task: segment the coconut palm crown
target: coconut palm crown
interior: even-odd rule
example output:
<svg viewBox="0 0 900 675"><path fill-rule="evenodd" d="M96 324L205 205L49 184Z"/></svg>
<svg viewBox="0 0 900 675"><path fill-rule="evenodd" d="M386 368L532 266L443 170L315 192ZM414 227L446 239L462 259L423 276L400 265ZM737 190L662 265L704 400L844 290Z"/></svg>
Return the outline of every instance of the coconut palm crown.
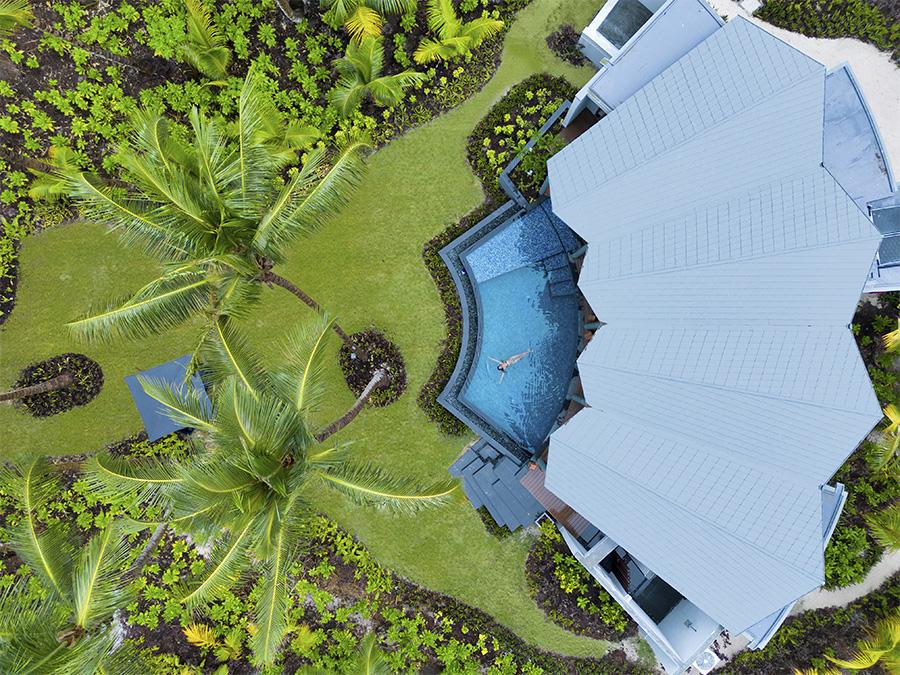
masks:
<svg viewBox="0 0 900 675"><path fill-rule="evenodd" d="M127 535L137 530L120 521L112 523L79 546L75 533L61 523L41 520L49 512L48 501L62 489L57 474L41 459L22 467L0 464L0 488L16 502L19 520L11 529L9 546L36 576L44 595L37 600L24 577L0 592L0 672L37 675L111 672L124 674L148 672L136 650L116 638L112 620L115 611L126 606L137 594L124 569L129 565L131 551Z"/></svg>
<svg viewBox="0 0 900 675"><path fill-rule="evenodd" d="M251 70L240 93L236 121L227 126L192 110L188 140L181 140L169 120L146 110L135 114L132 137L121 147L116 159L122 171L114 184L67 164L57 173L86 220L104 224L119 233L126 244L136 246L163 265L161 275L126 297L92 308L87 314L68 324L78 337L91 341L122 337L134 338L166 330L193 318L202 317L204 336L220 317L242 318L256 302L262 284L283 286L318 311L318 304L286 279L274 273L272 267L284 260L287 245L320 226L341 207L361 177L364 142L358 139L344 144L331 158L325 148L309 152L302 166L294 167L298 149L308 146L317 136L317 130L285 121L272 105L257 76ZM335 330L348 342L346 334L335 325ZM287 180L281 177L289 166Z"/></svg>
<svg viewBox="0 0 900 675"><path fill-rule="evenodd" d="M345 56L335 60L335 66L341 77L328 95L330 104L343 116L351 115L366 98L372 98L377 105L382 106L394 105L400 102L406 89L426 79L426 74L408 69L393 75L382 75L384 64L384 49L381 38L368 37L358 43L352 42L347 46Z"/></svg>
<svg viewBox="0 0 900 675"><path fill-rule="evenodd" d="M419 64L448 60L468 54L485 40L499 33L504 26L504 22L486 15L467 22L462 20L458 15L452 0L429 0L427 14L428 28L437 38L423 38L412 57Z"/></svg>
<svg viewBox="0 0 900 675"><path fill-rule="evenodd" d="M211 558L204 575L182 588L180 600L188 609L197 609L243 579L251 569L259 575L260 592L255 606L252 645L257 663L268 664L274 661L287 630L288 591L287 568L302 543L316 497L324 487L334 489L358 503L405 514L449 502L457 490L450 480L424 486L351 458L349 445L332 441L329 433L316 433L312 422L323 394L323 355L331 327L325 318L297 330L286 343L283 364L268 374L234 326L224 321L219 322L215 339L205 340L202 356L205 377L211 384L212 406L206 404L195 392L149 380L141 381L145 391L165 407L172 418L199 431L200 440L192 457L176 464L161 460L127 461L104 453L90 460L88 477L96 493L130 497L137 502L162 509L167 521L189 532L197 541L215 541Z"/></svg>

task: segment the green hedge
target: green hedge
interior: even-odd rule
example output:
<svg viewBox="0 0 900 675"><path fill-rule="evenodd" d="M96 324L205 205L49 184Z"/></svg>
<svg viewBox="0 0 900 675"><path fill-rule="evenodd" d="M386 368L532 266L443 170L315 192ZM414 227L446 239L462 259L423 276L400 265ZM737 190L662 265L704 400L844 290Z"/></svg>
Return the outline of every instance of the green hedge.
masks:
<svg viewBox="0 0 900 675"><path fill-rule="evenodd" d="M890 15L875 5L863 0L766 0L754 15L777 26L812 37L827 38L851 37L868 42L882 50L892 52L894 60L900 63L900 23L895 16Z"/></svg>

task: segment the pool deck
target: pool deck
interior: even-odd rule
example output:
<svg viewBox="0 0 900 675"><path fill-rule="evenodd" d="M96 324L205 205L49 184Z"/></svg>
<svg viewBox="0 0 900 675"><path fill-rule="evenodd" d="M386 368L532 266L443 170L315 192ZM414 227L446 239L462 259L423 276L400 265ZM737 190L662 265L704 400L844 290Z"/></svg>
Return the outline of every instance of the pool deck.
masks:
<svg viewBox="0 0 900 675"><path fill-rule="evenodd" d="M580 243L570 231L560 232L558 224L548 217L542 201L524 210L510 200L442 249L439 254L450 272L458 291L462 314L461 349L455 368L437 401L481 437L451 468L451 473L462 478L465 492L475 507L485 506L496 521L512 530L530 524L545 509L520 482L527 473L528 462L540 452L541 448L528 447L502 430L484 414L463 400L466 387L471 380L472 370L479 361L483 326L477 285L507 273L507 267L538 262L540 258L555 255L567 256L579 247ZM467 264L466 254L485 244L502 244L510 233L504 227L513 225L517 219L537 211L543 210L548 224L554 228L560 248L541 252L536 250L539 237L525 236L524 246L533 258L511 261L505 260L479 259L473 267ZM571 265L566 264L566 281L576 293L575 273ZM524 252L516 249L511 256L521 256ZM513 249L500 245L501 251ZM563 414L564 402L558 413ZM575 367L573 354L572 371Z"/></svg>

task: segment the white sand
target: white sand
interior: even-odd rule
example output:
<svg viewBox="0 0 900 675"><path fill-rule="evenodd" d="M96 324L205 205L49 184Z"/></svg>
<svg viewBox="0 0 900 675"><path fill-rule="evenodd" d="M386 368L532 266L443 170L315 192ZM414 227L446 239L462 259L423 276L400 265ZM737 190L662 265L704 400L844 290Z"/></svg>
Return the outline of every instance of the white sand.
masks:
<svg viewBox="0 0 900 675"><path fill-rule="evenodd" d="M732 0L708 0L717 12L730 18L741 15L762 27L772 34L830 68L846 63L850 65L876 121L895 176L900 172L900 69L892 61L890 55L869 44L853 39L821 39L811 38L776 27L752 17L745 9Z"/></svg>

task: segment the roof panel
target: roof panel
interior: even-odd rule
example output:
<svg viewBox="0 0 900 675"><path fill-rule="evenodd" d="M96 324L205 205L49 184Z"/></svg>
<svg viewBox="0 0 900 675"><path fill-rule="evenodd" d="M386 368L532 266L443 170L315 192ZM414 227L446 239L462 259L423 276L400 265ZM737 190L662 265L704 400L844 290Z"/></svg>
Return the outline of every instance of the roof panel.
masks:
<svg viewBox="0 0 900 675"><path fill-rule="evenodd" d="M830 173L822 167L825 84L825 68L742 18L725 25L548 162L554 211L590 244L578 284L598 317L605 322L578 361L588 407L552 435L546 485L728 630L743 630L822 583L821 487L882 415L848 326L881 236Z"/></svg>

